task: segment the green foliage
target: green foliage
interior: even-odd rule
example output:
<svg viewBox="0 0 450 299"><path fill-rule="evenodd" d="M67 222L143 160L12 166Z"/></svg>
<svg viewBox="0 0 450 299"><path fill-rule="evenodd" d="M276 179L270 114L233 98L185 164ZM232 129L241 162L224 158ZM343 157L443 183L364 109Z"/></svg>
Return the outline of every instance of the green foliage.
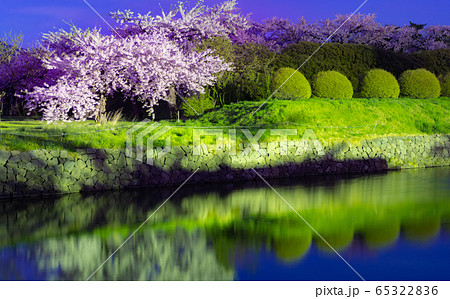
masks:
<svg viewBox="0 0 450 299"><path fill-rule="evenodd" d="M185 98L182 104L183 116L196 116L199 114L203 114L207 110L211 109L215 107L217 102L217 98L220 98L220 95L213 96L214 92L212 88L206 88L204 94L196 94L188 98Z"/></svg>
<svg viewBox="0 0 450 299"><path fill-rule="evenodd" d="M243 102L225 106L202 115L196 122L213 126L255 126L263 128L293 128L298 124L302 125L298 127L299 137L303 134L306 125L311 126L319 138L351 138L375 135L418 134L450 134L450 102L448 98L427 100L406 98L392 99L365 99L335 100L315 98L314 99L290 101L284 100L275 100L267 102L255 115L250 114L263 102Z"/></svg>
<svg viewBox="0 0 450 299"><path fill-rule="evenodd" d="M311 127L319 139L357 139L380 136L412 134L450 134L450 98L432 99L428 100L404 98L394 99L365 99L335 100L315 98L316 99L290 101L284 100L273 100L266 103L253 101L242 102L214 108L197 118L178 123L162 121L161 125L174 126L169 133L161 137L161 144L155 143L159 146L165 144L164 139L170 136L172 145L187 145L192 143L192 126L202 127L225 126L237 127L242 126L254 128L296 128L300 139L306 128ZM60 123L44 124L38 120L30 120L14 121L2 119L0 126L2 133L2 140L0 150L17 150L24 151L38 149L63 149L72 152L80 148L125 148L127 131L137 123L120 121L114 127L110 123L99 125L92 121L73 123ZM261 141L272 141L275 137L270 135L270 130L267 130ZM238 140L246 140L238 129ZM203 141L215 143L214 137ZM254 115L252 113L262 106Z"/></svg>
<svg viewBox="0 0 450 299"><path fill-rule="evenodd" d="M212 38L204 41L198 49L201 50L210 49L214 50L216 54L222 57L225 61L233 63L234 70L231 72L226 72L221 75L213 89L215 94L221 96L215 100L222 105L247 100L259 100L264 99L270 96L270 84L273 72L271 64L276 54L269 50L266 46L250 43L242 45L233 45L230 41L223 38Z"/></svg>
<svg viewBox="0 0 450 299"><path fill-rule="evenodd" d="M449 73L444 76L442 76L440 81L441 89L441 96L448 97L450 97L450 73Z"/></svg>
<svg viewBox="0 0 450 299"><path fill-rule="evenodd" d="M450 49L444 49L425 51L411 54L394 52L362 45L327 43L318 51L302 66L301 71L310 82L314 75L321 71L335 70L345 75L352 83L354 90L357 90L360 81L369 70L377 68L383 69L391 73L397 77L403 72L410 69L425 68L437 75L444 75L450 72ZM312 55L321 44L309 42L301 42L299 43L290 45L277 55L272 68L290 67L296 69Z"/></svg>
<svg viewBox="0 0 450 299"><path fill-rule="evenodd" d="M301 71L311 83L314 75L322 71L335 70L345 75L351 82L355 91L359 83L359 79L369 70L377 67L377 56L374 50L368 46L345 44L341 44L327 43L318 51L302 66ZM299 43L290 45L281 52L274 63L275 67L290 67L296 69L312 55L318 48L320 44L309 42L301 42Z"/></svg>
<svg viewBox="0 0 450 299"><path fill-rule="evenodd" d="M227 103L248 100L259 100L268 98L271 93L270 88L270 84L272 77L273 69L271 68L271 64L275 57L275 53L271 52L266 46L254 44L246 44L242 45L236 45L234 51L234 56L233 65L235 69L231 83L226 85L233 90L237 97L227 97Z"/></svg>
<svg viewBox="0 0 450 299"><path fill-rule="evenodd" d="M404 71L411 69L424 68L428 70L437 76L443 76L450 73L450 48L442 49L426 51L422 51L411 55L416 62L414 65L410 65L409 67L404 69Z"/></svg>
<svg viewBox="0 0 450 299"><path fill-rule="evenodd" d="M13 56L16 52L16 51L20 49L21 45L22 45L23 35L17 35L13 36L12 34L7 35L6 33L4 37L4 38L0 39L0 63L5 62L10 62Z"/></svg>
<svg viewBox="0 0 450 299"><path fill-rule="evenodd" d="M303 74L291 68L281 68L276 71L272 79L271 86L272 92L275 92L274 97L281 99L289 100L296 99L309 99L311 96L311 87L308 81Z"/></svg>
<svg viewBox="0 0 450 299"><path fill-rule="evenodd" d="M234 125L245 126L260 125L266 122L268 107L264 105L260 110L256 111L261 105L264 102L245 101L235 103L227 104L219 108L219 107L202 115L194 121L195 124L200 125L225 126ZM267 106L269 106L274 101L270 101ZM257 111L253 114L251 113Z"/></svg>
<svg viewBox="0 0 450 299"><path fill-rule="evenodd" d="M319 43L305 42L290 45L278 54L271 52L266 46L254 44L234 45L228 40L221 38L207 39L198 49L212 49L227 61L232 62L235 70L222 74L214 88L216 94L221 95L217 102L222 105L241 101L265 99L271 95L270 86L274 71L286 67L297 69L302 64L301 71L308 81L312 82L314 75L322 71L334 70L343 74L351 81L354 91L358 92L362 80L369 70L380 68L387 71L397 77L405 71L410 69L425 68L437 75L442 76L450 72L450 49L443 49L428 51L423 51L411 54L394 52L362 45L327 43L316 53L310 57L319 47ZM308 63L301 64L309 58Z"/></svg>
<svg viewBox="0 0 450 299"><path fill-rule="evenodd" d="M405 223L410 229L414 226L423 233L419 226L450 219L450 209L445 188L439 179L449 174L448 168L437 168L417 172L391 172L384 177L377 179L367 176L352 180L342 180L337 177L328 181L336 188L331 188L320 179L301 183L297 187L289 186L278 186L284 197L296 210L301 210L321 233L334 234L351 230L362 233L365 238L380 243L396 236ZM149 190L75 194L67 195L50 200L40 200L27 202L13 201L3 207L4 211L0 215L0 221L9 223L1 233L0 246L4 247L27 242L33 243L43 238L55 240L62 236L85 236L88 232L97 240L115 240L120 243L136 229L136 219L146 219L157 207L153 204L142 205L144 200L163 198L165 189L155 188ZM235 232L232 236L244 241L257 236L284 241L288 239L297 240L296 244L309 243L311 230L296 219L289 207L283 208L276 205L268 205L267 200L277 200L275 193L269 193L263 188L236 189L230 193L230 189L201 186L209 192L198 192L200 189L190 189L189 196L180 197L180 203L168 203L154 216L156 220L141 229L140 234L149 235L156 229L162 234L173 233L178 229L190 229L197 234L199 228L206 228L214 236L230 237L230 229ZM384 190L394 185L399 187L395 192L388 192L385 197L380 197L378 190ZM91 215L105 215L102 226L94 225L98 218ZM427 200L427 192L434 192L436 188L442 191L434 193L433 200ZM91 166L102 172L102 166L95 163ZM426 181L425 186L414 183L420 179ZM214 247L216 247L218 239L213 237ZM178 244L184 244L185 240L180 240ZM35 224L44 219L40 226ZM336 226L337 220L343 225ZM120 226L116 219L121 219ZM73 253L79 255L77 250Z"/></svg>
<svg viewBox="0 0 450 299"><path fill-rule="evenodd" d="M336 71L324 71L320 72L314 76L312 86L314 95L318 97L324 98L339 99L351 99L353 95L353 88L351 82L342 74Z"/></svg>
<svg viewBox="0 0 450 299"><path fill-rule="evenodd" d="M199 52L203 52L208 49L209 49L214 51L214 55L217 55L221 57L227 62L232 62L234 59L234 47L231 41L230 40L223 37L215 37L207 39L206 39L202 41L202 43L195 49Z"/></svg>
<svg viewBox="0 0 450 299"><path fill-rule="evenodd" d="M361 83L360 90L360 96L367 98L398 98L400 92L400 88L398 83L395 77L390 73L384 70L380 69L373 69L368 72L364 78Z"/></svg>
<svg viewBox="0 0 450 299"><path fill-rule="evenodd" d="M440 84L438 80L434 74L425 69L417 69L415 70L410 70L406 71L400 76L399 80L401 91L401 95L406 97L419 98L435 98L439 97L441 91L440 88Z"/></svg>

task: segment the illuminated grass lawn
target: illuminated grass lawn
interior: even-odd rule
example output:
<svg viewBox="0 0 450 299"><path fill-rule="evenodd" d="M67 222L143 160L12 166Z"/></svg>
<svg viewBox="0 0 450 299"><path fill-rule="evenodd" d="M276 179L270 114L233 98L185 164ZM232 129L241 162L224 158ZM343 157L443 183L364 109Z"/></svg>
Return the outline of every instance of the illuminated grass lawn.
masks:
<svg viewBox="0 0 450 299"><path fill-rule="evenodd" d="M359 139L390 135L410 135L443 134L450 133L450 98L426 99L428 100L403 98L397 99L368 99L332 100L313 98L315 99L290 101L270 100L252 116L252 113L264 102L241 102L214 109L198 117L180 121L160 121L163 126L174 126L168 133L160 138L160 145L164 144L164 140L170 135L172 145L192 145L193 128L199 130L217 127L223 128L225 138L230 129L236 129L238 142L248 141L240 129L249 129L254 135L258 129L267 129L259 142L275 141L278 137L270 135L270 129L285 128L297 128L298 136L288 137L293 140L302 138L305 129L312 129L320 140L333 139ZM0 150L14 150L25 151L37 149L63 149L71 151L81 148L125 148L126 140L126 133L136 122L122 121L100 125L92 121L65 123L61 122L48 124L38 120L4 120L0 123L1 137ZM208 143L216 143L214 137L205 137L201 142Z"/></svg>

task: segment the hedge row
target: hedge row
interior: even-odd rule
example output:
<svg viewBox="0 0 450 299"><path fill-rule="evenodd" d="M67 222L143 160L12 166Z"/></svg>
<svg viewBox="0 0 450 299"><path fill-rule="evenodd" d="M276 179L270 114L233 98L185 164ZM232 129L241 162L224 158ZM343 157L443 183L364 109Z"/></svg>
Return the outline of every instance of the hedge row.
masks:
<svg viewBox="0 0 450 299"><path fill-rule="evenodd" d="M336 71L346 76L350 80L356 97L360 96L362 81L368 71L375 69L383 69L397 77L407 70L423 68L428 70L438 76L442 82L449 82L444 78L450 71L450 49L443 49L419 52L414 54L400 53L379 49L364 45L327 43L311 57L320 44L309 42L302 42L288 46L280 53L274 53L264 46L255 44L235 45L221 39L209 40L204 46L213 49L228 61L233 63L235 70L222 76L214 88L216 93L221 95L221 103L226 104L246 100L260 100L268 97L272 94L271 83L276 71L283 68L291 68L296 69L301 66L300 71L309 82L313 82L314 76L323 71ZM442 95L446 95L445 90L442 86Z"/></svg>
<svg viewBox="0 0 450 299"><path fill-rule="evenodd" d="M322 71L313 76L310 84L302 73L292 68L281 68L275 74L272 81L272 89L274 96L280 99L308 99L312 95L322 98L339 99L352 99L354 91L351 83L347 77L339 72L335 71ZM412 98L436 98L440 96L441 92L441 87L439 81L434 74L424 69L408 70L402 73L398 81L391 73L381 69L375 69L367 72L359 86L360 96L367 98L398 98L399 95ZM443 77L442 83L444 92L448 93L449 75Z"/></svg>
<svg viewBox="0 0 450 299"><path fill-rule="evenodd" d="M398 53L361 45L327 43L318 51L301 67L301 71L308 80L312 80L314 75L322 71L332 70L340 72L348 78L351 82L355 91L359 91L360 82L368 71L372 69L382 69L387 71L398 77L407 70L423 68L433 73L437 76L444 76L450 72L450 49L444 49L429 51L425 51L412 54ZM273 68L290 67L296 69L317 50L319 44L308 42L301 42L289 46L277 55L273 63Z"/></svg>

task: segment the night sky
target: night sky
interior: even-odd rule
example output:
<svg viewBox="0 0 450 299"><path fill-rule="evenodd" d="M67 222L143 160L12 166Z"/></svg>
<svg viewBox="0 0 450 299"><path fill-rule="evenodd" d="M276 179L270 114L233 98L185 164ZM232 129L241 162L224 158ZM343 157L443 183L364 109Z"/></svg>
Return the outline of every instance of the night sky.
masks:
<svg viewBox="0 0 450 299"><path fill-rule="evenodd" d="M97 26L103 28L103 32L109 32L108 27L82 0L65 0L61 1L39 0L2 0L0 14L0 33L24 34L24 45L27 46L40 39L43 33L67 27L64 21L71 21L79 27L85 28ZM258 21L275 16L287 18L294 21L303 16L309 21L320 19L332 18L337 14L348 14L353 12L364 0L242 0L237 2L243 14L252 13L252 19ZM404 25L411 21L419 23L449 25L450 0L369 0L359 12L364 13L375 13L379 22L386 24ZM109 16L110 11L130 9L135 12L146 13L151 10L154 15L161 13L160 7L168 11L171 4L176 4L178 0L162 0L156 1L134 0L87 0L110 24L115 25L114 21ZM224 1L216 0L206 0L205 4L212 5ZM192 0L188 2L194 4L196 0Z"/></svg>

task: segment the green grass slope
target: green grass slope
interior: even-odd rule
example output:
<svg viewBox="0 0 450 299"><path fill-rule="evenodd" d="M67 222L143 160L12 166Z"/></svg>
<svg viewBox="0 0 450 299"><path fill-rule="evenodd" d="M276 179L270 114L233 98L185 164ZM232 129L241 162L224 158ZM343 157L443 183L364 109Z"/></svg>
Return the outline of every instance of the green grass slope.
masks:
<svg viewBox="0 0 450 299"><path fill-rule="evenodd" d="M312 129L319 139L357 139L391 135L409 135L446 134L450 133L450 98L428 99L427 100L402 98L398 99L367 99L333 100L313 98L315 99L290 101L274 100L266 102L242 102L214 109L198 117L181 122L162 121L161 125L172 126L171 130L155 144L164 144L164 141L170 134L172 145L185 145L192 144L193 131L217 127L224 127L224 137L227 137L227 127L237 129L238 140L245 142L245 137L240 129L247 128L254 134L260 129L267 129L260 140L264 142L278 140L276 136L270 135L270 129L290 128L297 129L297 136L290 136L289 139L301 139L306 129ZM35 120L26 120L22 121L0 121L0 150L18 150L23 151L42 148L51 149L65 149L73 152L78 148L124 148L126 143L126 131L137 123L129 122L119 122L115 125L109 124L99 125L91 121L76 123L55 123L49 124ZM202 141L206 143L215 143L214 137L205 137Z"/></svg>

